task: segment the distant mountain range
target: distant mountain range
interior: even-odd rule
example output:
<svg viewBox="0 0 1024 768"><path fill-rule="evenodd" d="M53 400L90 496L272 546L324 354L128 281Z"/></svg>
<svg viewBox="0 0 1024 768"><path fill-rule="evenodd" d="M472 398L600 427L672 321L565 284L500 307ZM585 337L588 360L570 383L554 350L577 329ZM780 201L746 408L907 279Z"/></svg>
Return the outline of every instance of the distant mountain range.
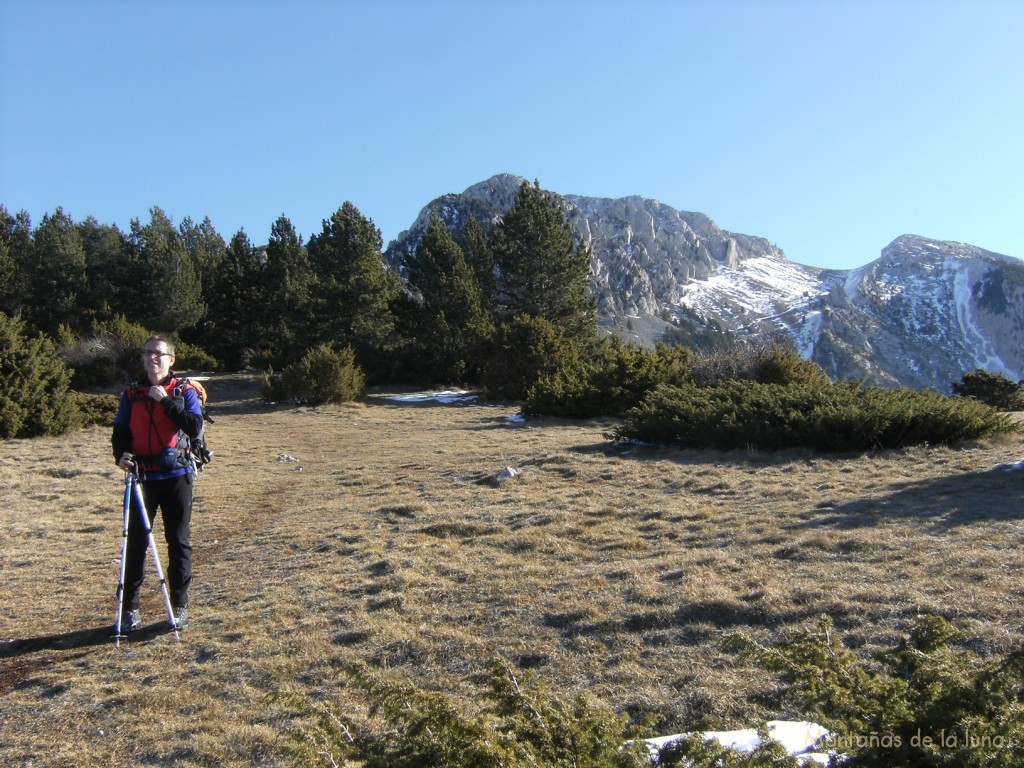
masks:
<svg viewBox="0 0 1024 768"><path fill-rule="evenodd" d="M829 270L789 262L780 248L763 238L723 231L704 214L678 211L651 199L635 196L613 199L560 195L574 234L592 248L591 291L596 300L601 328L647 345L662 338L666 331L713 338L715 334L744 338L772 332L790 337L803 356L821 365L833 378L861 380L873 385L930 388L945 393L969 371L980 368L1018 381L1024 377L1024 261L961 243L936 241L914 235L903 235L882 249L880 257L855 270ZM398 267L417 245L434 210L457 236L470 216L489 226L510 208L523 178L502 173L463 191L431 200L411 226L388 246L386 257Z"/></svg>

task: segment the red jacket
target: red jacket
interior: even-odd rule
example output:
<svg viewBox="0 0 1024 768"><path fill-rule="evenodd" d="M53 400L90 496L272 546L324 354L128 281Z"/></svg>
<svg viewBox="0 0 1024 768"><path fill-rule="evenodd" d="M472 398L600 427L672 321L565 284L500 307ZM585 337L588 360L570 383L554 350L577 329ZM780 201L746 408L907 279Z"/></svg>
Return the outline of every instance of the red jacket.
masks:
<svg viewBox="0 0 1024 768"><path fill-rule="evenodd" d="M178 444L180 432L195 440L203 426L201 405L195 391L188 387L179 390L177 378L173 374L161 384L169 393L176 393L156 402L149 395L150 385L145 379L131 383L122 394L118 411L115 417L112 444L116 461L127 451L141 461L149 480L173 477L188 471L188 467L161 468L156 461L165 450L175 448Z"/></svg>

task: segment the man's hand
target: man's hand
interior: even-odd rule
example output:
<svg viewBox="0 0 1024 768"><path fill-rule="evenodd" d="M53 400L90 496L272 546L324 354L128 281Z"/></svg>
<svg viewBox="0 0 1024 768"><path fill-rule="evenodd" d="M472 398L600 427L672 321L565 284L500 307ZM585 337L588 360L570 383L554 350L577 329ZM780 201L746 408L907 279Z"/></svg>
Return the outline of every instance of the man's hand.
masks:
<svg viewBox="0 0 1024 768"><path fill-rule="evenodd" d="M135 469L135 465L132 454L126 452L123 454L118 462L118 466L125 472L130 472Z"/></svg>
<svg viewBox="0 0 1024 768"><path fill-rule="evenodd" d="M155 385L150 387L148 395L153 399L157 401L161 401L168 396L168 394L164 387L159 385Z"/></svg>

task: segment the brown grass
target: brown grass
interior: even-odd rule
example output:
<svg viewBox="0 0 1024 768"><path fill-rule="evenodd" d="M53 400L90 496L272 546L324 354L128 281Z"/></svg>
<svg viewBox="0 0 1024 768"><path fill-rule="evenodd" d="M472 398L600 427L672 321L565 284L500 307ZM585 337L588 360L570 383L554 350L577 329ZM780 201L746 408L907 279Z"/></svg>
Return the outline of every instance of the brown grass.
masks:
<svg viewBox="0 0 1024 768"><path fill-rule="evenodd" d="M273 694L292 690L355 714L362 704L337 680L337 664L354 658L466 701L475 691L468 680L495 652L538 672L555 691L588 693L619 709L659 716L659 734L697 725L750 725L759 717L797 713L765 711L754 696L771 689L772 680L721 650L721 640L737 631L768 642L828 612L849 642L866 652L891 642L921 613L939 613L967 632L971 647L985 654L1003 653L1019 639L1024 623L1024 580L1021 562L1024 472L993 469L1023 458L1020 437L958 448L920 449L861 456L697 452L610 444L605 422L508 421L517 408L506 405L402 405L372 397L357 405L300 410L262 405L250 377L221 375L209 384L217 424L209 429L216 459L199 480L194 518L195 574L191 625L179 642L161 629L163 606L151 571L143 592L144 630L116 649L108 631L114 619L123 481L110 457L108 431L98 428L55 439L5 442L0 463L0 765L46 766L293 766L284 746L298 717ZM495 478L507 466L522 472L513 480Z"/></svg>

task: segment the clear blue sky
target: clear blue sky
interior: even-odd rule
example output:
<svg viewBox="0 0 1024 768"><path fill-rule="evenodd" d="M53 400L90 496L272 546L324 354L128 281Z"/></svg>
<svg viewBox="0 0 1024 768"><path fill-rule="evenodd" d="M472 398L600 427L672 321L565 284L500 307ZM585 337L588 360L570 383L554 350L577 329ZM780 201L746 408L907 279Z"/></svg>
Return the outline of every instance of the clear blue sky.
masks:
<svg viewBox="0 0 1024 768"><path fill-rule="evenodd" d="M766 237L798 263L847 269L871 262L893 238L906 233L963 242L1024 259L1024 3L1020 0L925 1L641 0L368 0L364 2L221 0L171 2L0 0L0 201L11 213L25 209L35 223L60 206L78 222L89 215L126 229L157 205L176 221L209 217L226 241L241 228L259 245L282 213L307 240L346 199L376 223L386 243L409 226L426 203L502 172L518 174L554 192L602 197L646 196L681 210L705 212L723 229Z"/></svg>

